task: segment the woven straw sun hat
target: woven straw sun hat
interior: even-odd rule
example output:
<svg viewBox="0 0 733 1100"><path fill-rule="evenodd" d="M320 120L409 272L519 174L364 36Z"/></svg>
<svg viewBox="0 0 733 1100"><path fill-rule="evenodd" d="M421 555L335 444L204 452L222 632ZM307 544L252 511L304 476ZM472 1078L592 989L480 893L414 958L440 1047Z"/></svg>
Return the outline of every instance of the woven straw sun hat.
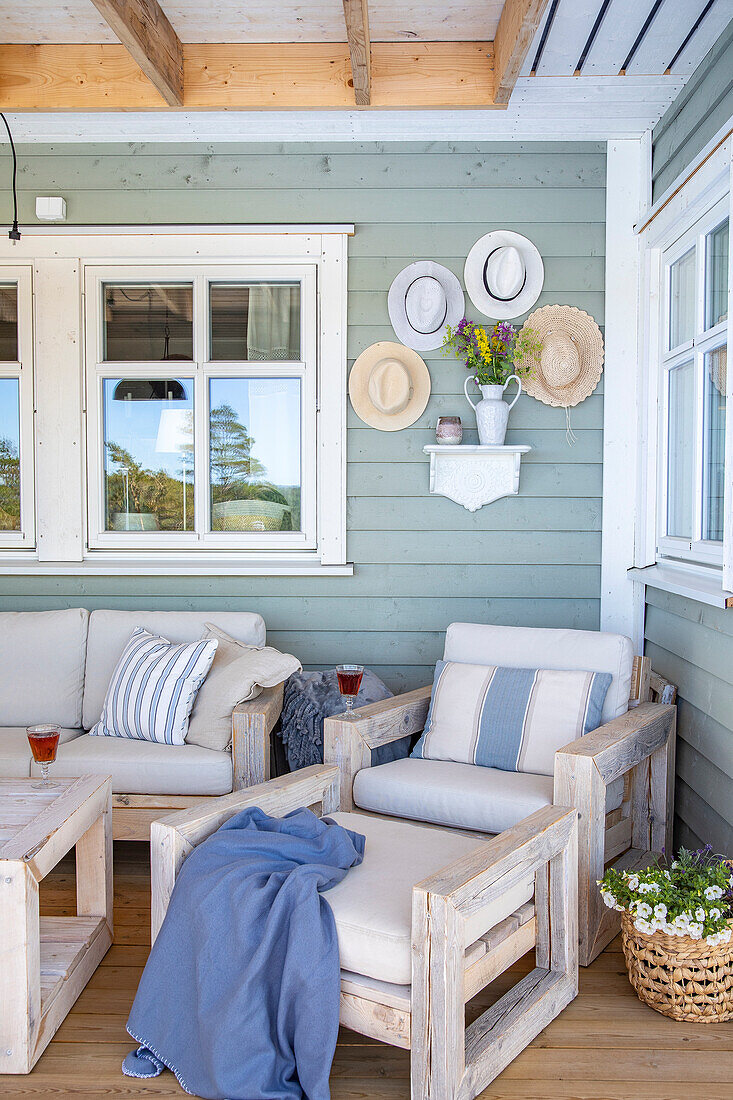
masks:
<svg viewBox="0 0 733 1100"><path fill-rule="evenodd" d="M464 265L464 280L467 292L475 307L488 317L500 320L508 320L524 313L534 305L541 292L544 279L544 265L538 249L529 239L515 232L499 230L484 235L472 246Z"/></svg>
<svg viewBox="0 0 733 1100"><path fill-rule="evenodd" d="M602 334L595 320L582 310L571 306L547 305L533 312L527 319L523 328L531 331L541 345L540 355L523 360L522 365L531 368L530 373L521 379L526 393L551 406L568 408L577 405L591 394L598 384L603 370L604 351Z"/></svg>
<svg viewBox="0 0 733 1100"><path fill-rule="evenodd" d="M458 279L449 269L432 261L419 261L406 266L393 280L388 293L388 307L391 324L399 340L410 348L420 351L434 350L442 346L448 324L454 328L463 316L465 309L465 298Z"/></svg>
<svg viewBox="0 0 733 1100"><path fill-rule="evenodd" d="M380 341L365 349L356 360L349 376L349 393L352 405L358 416L370 426L385 431L397 431L414 423L425 410L431 391L431 382L427 365L417 352L396 342Z"/></svg>

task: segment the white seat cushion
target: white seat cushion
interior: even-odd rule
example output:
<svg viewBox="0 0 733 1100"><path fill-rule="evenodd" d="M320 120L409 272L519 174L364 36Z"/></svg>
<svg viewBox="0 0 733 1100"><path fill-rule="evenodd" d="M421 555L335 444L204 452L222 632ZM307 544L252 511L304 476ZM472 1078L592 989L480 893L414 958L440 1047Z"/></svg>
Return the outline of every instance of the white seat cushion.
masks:
<svg viewBox="0 0 733 1100"><path fill-rule="evenodd" d="M605 723L624 714L628 709L634 655L632 641L623 635L595 631L515 627L462 623L453 623L447 628L443 660L453 662L502 666L506 667L607 672L613 676L603 705L601 721Z"/></svg>
<svg viewBox="0 0 733 1100"><path fill-rule="evenodd" d="M528 773L507 772L496 769L461 763L409 758L362 770L356 775L353 788L354 801L360 808L407 818L495 834L512 826L541 807L552 803L553 777Z"/></svg>
<svg viewBox="0 0 733 1100"><path fill-rule="evenodd" d="M417 883L487 843L449 830L434 829L405 822L349 813L334 813L331 818L343 826L366 836L365 858L337 885L323 894L334 914L338 936L341 968L366 977L398 985L409 985L411 981L411 932L412 888ZM493 923L498 923L533 896L534 878L530 877L506 893L493 913ZM466 948L487 930L485 918L473 917L466 921Z"/></svg>
<svg viewBox="0 0 733 1100"><path fill-rule="evenodd" d="M232 761L231 754L189 745L174 746L121 738L96 737L86 734L59 748L54 769L57 775L76 776L88 773L111 775L113 793L196 795L219 795L232 791ZM34 764L33 775L38 770Z"/></svg>
<svg viewBox="0 0 733 1100"><path fill-rule="evenodd" d="M28 777L31 773L32 755L26 733L26 726L21 727L6 727L0 728L0 778L15 778ZM83 729L59 728L60 737L58 741L60 745L80 736L84 733Z"/></svg>
<svg viewBox="0 0 733 1100"><path fill-rule="evenodd" d="M544 775L511 772L460 763L408 758L364 769L357 773L352 787L355 804L365 810L442 825L475 830L493 835L511 827L541 807L553 803L553 778ZM606 813L616 809L623 803L624 781L621 777L607 787Z"/></svg>
<svg viewBox="0 0 733 1100"><path fill-rule="evenodd" d="M111 678L120 657L134 629L139 626L154 634L161 635L174 643L192 642L202 638L207 621L219 627L237 640L254 646L264 646L266 639L264 619L258 614L242 612L183 612L96 610L90 616L83 706L82 725L88 730L99 720Z"/></svg>
<svg viewBox="0 0 733 1100"><path fill-rule="evenodd" d="M42 723L56 723L69 728L82 726L82 697L84 682L88 616L86 609L77 609L37 612L0 612L0 727L25 726Z"/></svg>

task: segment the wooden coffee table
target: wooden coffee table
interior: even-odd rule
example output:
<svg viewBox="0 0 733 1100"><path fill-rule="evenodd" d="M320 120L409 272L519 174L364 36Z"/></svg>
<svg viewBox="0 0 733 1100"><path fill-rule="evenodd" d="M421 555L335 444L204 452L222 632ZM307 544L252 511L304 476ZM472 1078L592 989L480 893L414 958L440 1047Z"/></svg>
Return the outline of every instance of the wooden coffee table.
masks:
<svg viewBox="0 0 733 1100"><path fill-rule="evenodd" d="M111 781L107 776L87 775L77 778L53 778L57 786L47 792L32 788L33 779L0 779L0 1073L28 1073L46 1047L113 941ZM39 917L39 883L72 847L76 845L76 875L77 917Z"/></svg>

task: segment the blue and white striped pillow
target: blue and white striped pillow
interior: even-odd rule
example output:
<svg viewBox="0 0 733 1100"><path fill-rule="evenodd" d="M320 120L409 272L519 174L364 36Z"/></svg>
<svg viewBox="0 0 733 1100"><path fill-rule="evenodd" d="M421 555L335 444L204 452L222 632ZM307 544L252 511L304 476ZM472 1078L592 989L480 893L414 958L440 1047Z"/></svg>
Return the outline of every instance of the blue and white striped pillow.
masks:
<svg viewBox="0 0 733 1100"><path fill-rule="evenodd" d="M94 736L122 737L172 745L184 745L189 717L198 691L210 668L218 645L217 639L203 639L190 643L176 644L138 627L133 632L120 658L110 681L100 719L89 732Z"/></svg>
<svg viewBox="0 0 733 1100"><path fill-rule="evenodd" d="M509 771L553 775L555 751L600 726L604 701L612 680L610 673L509 668L437 661L431 701L425 729L412 753L414 757L469 763Z"/></svg>

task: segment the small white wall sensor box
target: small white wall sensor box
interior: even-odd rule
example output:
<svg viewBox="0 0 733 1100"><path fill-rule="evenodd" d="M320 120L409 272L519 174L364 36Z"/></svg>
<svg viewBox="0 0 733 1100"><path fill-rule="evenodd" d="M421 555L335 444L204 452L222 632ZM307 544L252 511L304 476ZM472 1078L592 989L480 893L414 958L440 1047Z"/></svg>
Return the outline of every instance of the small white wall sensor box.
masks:
<svg viewBox="0 0 733 1100"><path fill-rule="evenodd" d="M64 221L66 218L66 203L64 197L36 197L36 216L39 220L50 221Z"/></svg>

